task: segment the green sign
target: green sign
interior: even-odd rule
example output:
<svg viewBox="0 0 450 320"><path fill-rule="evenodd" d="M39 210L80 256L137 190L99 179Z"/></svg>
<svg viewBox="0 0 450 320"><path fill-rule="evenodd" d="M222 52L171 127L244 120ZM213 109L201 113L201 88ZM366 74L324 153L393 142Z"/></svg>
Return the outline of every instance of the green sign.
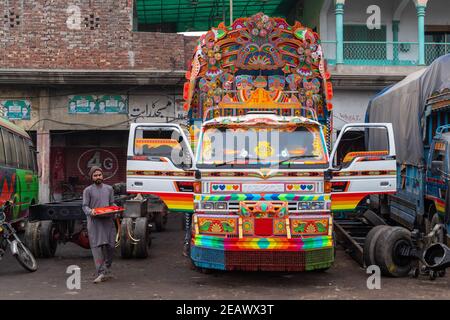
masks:
<svg viewBox="0 0 450 320"><path fill-rule="evenodd" d="M31 105L30 101L26 100L3 100L0 104L1 104L4 110L6 117L11 120L30 120L31 109Z"/></svg>
<svg viewBox="0 0 450 320"><path fill-rule="evenodd" d="M95 96L91 95L83 96L75 95L69 97L68 113L73 114L128 114L128 99L126 96L116 95L111 95Z"/></svg>

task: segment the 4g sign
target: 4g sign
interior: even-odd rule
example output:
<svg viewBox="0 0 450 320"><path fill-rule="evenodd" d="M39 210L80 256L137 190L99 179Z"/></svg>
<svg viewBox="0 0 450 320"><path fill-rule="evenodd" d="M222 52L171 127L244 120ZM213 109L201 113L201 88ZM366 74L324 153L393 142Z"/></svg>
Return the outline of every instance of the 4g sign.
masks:
<svg viewBox="0 0 450 320"><path fill-rule="evenodd" d="M117 157L111 152L105 149L96 148L94 149L90 149L86 151L81 154L78 160L78 170L82 175L86 175L89 170L94 166L100 167L103 171L104 175L104 180L110 179L114 177L118 171L119 165Z"/></svg>

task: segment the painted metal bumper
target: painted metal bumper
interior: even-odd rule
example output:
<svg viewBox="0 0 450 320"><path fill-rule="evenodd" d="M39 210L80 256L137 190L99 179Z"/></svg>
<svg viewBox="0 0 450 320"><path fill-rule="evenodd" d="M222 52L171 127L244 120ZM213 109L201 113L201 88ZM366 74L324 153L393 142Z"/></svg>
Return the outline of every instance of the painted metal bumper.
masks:
<svg viewBox="0 0 450 320"><path fill-rule="evenodd" d="M333 240L331 236L326 236L314 237L299 239L250 237L242 239L197 235L192 239L191 246L191 258L194 264L198 267L225 270L270 271L306 271L327 268L333 264L334 260L334 255Z"/></svg>

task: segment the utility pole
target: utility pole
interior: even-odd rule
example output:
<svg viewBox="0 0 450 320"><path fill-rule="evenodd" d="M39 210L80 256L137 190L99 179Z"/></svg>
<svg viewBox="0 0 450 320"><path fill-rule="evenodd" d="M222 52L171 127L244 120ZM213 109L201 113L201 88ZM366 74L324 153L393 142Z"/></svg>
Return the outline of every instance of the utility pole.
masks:
<svg viewBox="0 0 450 320"><path fill-rule="evenodd" d="M233 21L233 0L230 0L230 26L232 25Z"/></svg>

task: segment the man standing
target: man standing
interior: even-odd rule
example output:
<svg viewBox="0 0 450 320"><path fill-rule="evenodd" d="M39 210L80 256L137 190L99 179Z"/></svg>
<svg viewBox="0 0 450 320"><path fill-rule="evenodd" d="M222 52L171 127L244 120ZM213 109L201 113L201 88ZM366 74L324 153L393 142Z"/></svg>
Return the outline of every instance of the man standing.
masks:
<svg viewBox="0 0 450 320"><path fill-rule="evenodd" d="M89 240L96 268L96 277L93 283L98 283L106 280L111 277L111 268L115 245L115 238L116 232L113 217L109 216L103 217L99 216L97 217L92 215L93 209L114 205L114 195L112 187L103 183L103 173L101 168L93 166L90 171L89 175L93 183L83 191L83 210L87 216L87 225Z"/></svg>

